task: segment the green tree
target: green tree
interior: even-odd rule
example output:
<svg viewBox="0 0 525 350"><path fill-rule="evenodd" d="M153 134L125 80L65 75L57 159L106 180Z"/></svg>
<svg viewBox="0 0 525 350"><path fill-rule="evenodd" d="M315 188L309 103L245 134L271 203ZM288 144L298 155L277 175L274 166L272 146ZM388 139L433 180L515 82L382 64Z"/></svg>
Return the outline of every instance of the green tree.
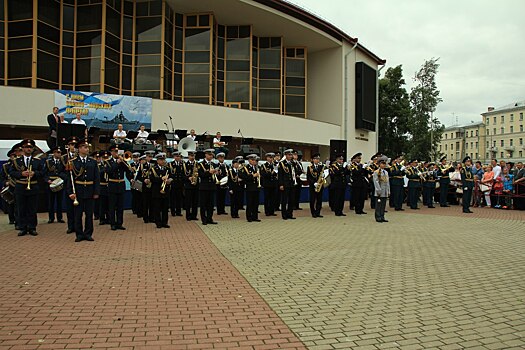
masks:
<svg viewBox="0 0 525 350"><path fill-rule="evenodd" d="M399 154L405 153L408 145L408 125L411 114L409 96L404 85L403 73L402 66L388 68L383 79L379 80L379 151L384 154L392 156Z"/></svg>
<svg viewBox="0 0 525 350"><path fill-rule="evenodd" d="M436 159L438 155L436 151L444 127L437 119L432 116L438 104L443 100L439 97L440 92L437 88L435 77L438 71L439 66L438 62L439 58L433 58L424 62L424 63L413 79L416 84L411 90L410 97L410 102L412 113L408 124L409 136L409 146L407 149L407 155L411 158L416 158L420 160Z"/></svg>

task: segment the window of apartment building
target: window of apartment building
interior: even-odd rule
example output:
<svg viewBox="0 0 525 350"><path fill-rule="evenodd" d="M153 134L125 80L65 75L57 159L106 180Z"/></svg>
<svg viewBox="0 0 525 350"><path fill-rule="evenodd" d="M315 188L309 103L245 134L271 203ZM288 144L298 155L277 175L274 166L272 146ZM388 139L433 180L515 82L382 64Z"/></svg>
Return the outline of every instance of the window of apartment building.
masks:
<svg viewBox="0 0 525 350"><path fill-rule="evenodd" d="M471 148L473 148L473 142L471 142L470 145Z"/></svg>
<svg viewBox="0 0 525 350"><path fill-rule="evenodd" d="M495 115L493 118L493 123L496 124L497 122L497 118Z"/></svg>
<svg viewBox="0 0 525 350"><path fill-rule="evenodd" d="M510 114L510 121L513 122L514 120L514 115L512 114Z"/></svg>
<svg viewBox="0 0 525 350"><path fill-rule="evenodd" d="M523 152L521 151L519 151L519 157L522 158L523 156Z"/></svg>
<svg viewBox="0 0 525 350"><path fill-rule="evenodd" d="M493 128L493 135L496 135L496 128Z"/></svg>
<svg viewBox="0 0 525 350"><path fill-rule="evenodd" d="M478 159L478 153L475 154L475 159Z"/></svg>
<svg viewBox="0 0 525 350"><path fill-rule="evenodd" d="M493 143L493 147L496 147L496 140L494 140Z"/></svg>
<svg viewBox="0 0 525 350"><path fill-rule="evenodd" d="M486 124L489 125L490 119L488 116L486 119Z"/></svg>
<svg viewBox="0 0 525 350"><path fill-rule="evenodd" d="M453 150L453 146L455 145L451 144L450 146L450 150Z"/></svg>
<svg viewBox="0 0 525 350"><path fill-rule="evenodd" d="M523 138L520 138L519 140L519 144L522 145L523 145Z"/></svg>
<svg viewBox="0 0 525 350"><path fill-rule="evenodd" d="M504 123L505 118L503 117L505 116L501 116L501 123Z"/></svg>
<svg viewBox="0 0 525 350"><path fill-rule="evenodd" d="M475 132L475 136L478 137L479 135L479 130L476 130Z"/></svg>
<svg viewBox="0 0 525 350"><path fill-rule="evenodd" d="M451 135L451 139L452 139L454 134L452 132Z"/></svg>
<svg viewBox="0 0 525 350"><path fill-rule="evenodd" d="M486 132L487 135L491 134L490 133L489 129L487 129Z"/></svg>
<svg viewBox="0 0 525 350"><path fill-rule="evenodd" d="M486 153L486 158L489 158L489 152Z"/></svg>
<svg viewBox="0 0 525 350"><path fill-rule="evenodd" d="M470 133L470 137L473 137L473 132L471 129Z"/></svg>
<svg viewBox="0 0 525 350"><path fill-rule="evenodd" d="M520 113L520 115L519 120L522 121L523 121L523 113Z"/></svg>
<svg viewBox="0 0 525 350"><path fill-rule="evenodd" d="M503 130L505 130L504 127L501 127L500 130L501 134L504 134L505 131Z"/></svg>
<svg viewBox="0 0 525 350"><path fill-rule="evenodd" d="M510 126L510 133L513 133L514 131L514 127L512 126Z"/></svg>
<svg viewBox="0 0 525 350"><path fill-rule="evenodd" d="M476 150L478 147L478 142L476 142L475 144Z"/></svg>
<svg viewBox="0 0 525 350"><path fill-rule="evenodd" d="M445 144L445 151L447 151L448 147L449 146Z"/></svg>
<svg viewBox="0 0 525 350"><path fill-rule="evenodd" d="M439 150L441 153L442 149L442 146L440 144L439 146Z"/></svg>
<svg viewBox="0 0 525 350"><path fill-rule="evenodd" d="M524 128L523 130L523 125L520 125L520 132L523 132Z"/></svg>
<svg viewBox="0 0 525 350"><path fill-rule="evenodd" d="M504 140L500 140L500 146L503 147L504 147Z"/></svg>
<svg viewBox="0 0 525 350"><path fill-rule="evenodd" d="M468 149L468 142L466 142L465 145L465 149Z"/></svg>
<svg viewBox="0 0 525 350"><path fill-rule="evenodd" d="M490 147L489 140L488 142L487 140L486 145L487 148Z"/></svg>
<svg viewBox="0 0 525 350"><path fill-rule="evenodd" d="M513 146L513 139L511 139L509 140L510 146Z"/></svg>
<svg viewBox="0 0 525 350"><path fill-rule="evenodd" d="M500 158L503 158L504 156L504 152L500 152Z"/></svg>
<svg viewBox="0 0 525 350"><path fill-rule="evenodd" d="M445 134L445 139L448 139L448 134Z"/></svg>

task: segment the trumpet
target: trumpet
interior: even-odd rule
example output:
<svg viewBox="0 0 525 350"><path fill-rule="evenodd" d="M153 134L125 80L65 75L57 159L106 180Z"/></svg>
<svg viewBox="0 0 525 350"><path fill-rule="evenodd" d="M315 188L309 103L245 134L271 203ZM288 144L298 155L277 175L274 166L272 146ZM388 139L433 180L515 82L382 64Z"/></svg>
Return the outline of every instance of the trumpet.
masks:
<svg viewBox="0 0 525 350"><path fill-rule="evenodd" d="M256 170L257 170L256 174L258 174L257 178L257 182L258 186L256 187L260 188L262 187L261 184L261 177L260 170L259 166L256 166Z"/></svg>
<svg viewBox="0 0 525 350"><path fill-rule="evenodd" d="M127 151L123 154L125 155L119 155L119 160L120 158L125 165L126 165L130 172L134 173L135 171L135 170L128 162L132 160L132 153L129 151Z"/></svg>
<svg viewBox="0 0 525 350"><path fill-rule="evenodd" d="M167 184L168 178L168 174L167 174L162 177L163 182L162 183L160 192L161 194L165 194L166 193L165 191Z"/></svg>
<svg viewBox="0 0 525 350"><path fill-rule="evenodd" d="M29 172L27 179L27 185L26 190L31 190L30 184L31 182L31 174L30 174L32 171L32 166L33 165L29 164L28 172Z"/></svg>

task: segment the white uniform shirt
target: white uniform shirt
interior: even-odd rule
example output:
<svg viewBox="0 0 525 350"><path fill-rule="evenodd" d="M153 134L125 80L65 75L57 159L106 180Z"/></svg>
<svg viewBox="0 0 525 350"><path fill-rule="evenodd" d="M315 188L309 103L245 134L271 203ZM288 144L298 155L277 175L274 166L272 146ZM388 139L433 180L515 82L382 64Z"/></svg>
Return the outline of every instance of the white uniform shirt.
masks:
<svg viewBox="0 0 525 350"><path fill-rule="evenodd" d="M86 124L84 120L75 118L75 119L72 120L71 123L72 124L84 125L85 126Z"/></svg>

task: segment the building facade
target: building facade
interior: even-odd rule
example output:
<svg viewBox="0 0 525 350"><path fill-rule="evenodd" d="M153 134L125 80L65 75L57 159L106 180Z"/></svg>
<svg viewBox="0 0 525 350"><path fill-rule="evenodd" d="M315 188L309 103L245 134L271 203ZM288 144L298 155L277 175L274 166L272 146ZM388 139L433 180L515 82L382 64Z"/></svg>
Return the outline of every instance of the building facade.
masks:
<svg viewBox="0 0 525 350"><path fill-rule="evenodd" d="M461 161L467 154L473 159L487 163L492 159L504 160L511 162L525 161L525 134L524 127L525 101L514 103L498 108L489 107L487 112L482 113L482 121L477 123L473 123L469 125L448 127L444 130L438 150L450 160L455 161Z"/></svg>
<svg viewBox="0 0 525 350"><path fill-rule="evenodd" d="M0 100L7 108L0 117L3 125L14 125L11 115L21 115L15 122L32 127L46 126L44 116L53 107L52 90L57 89L149 97L154 98L152 128L161 128L169 114L175 117L177 128L216 131L235 136L238 129L259 140L285 142L297 145L316 146L323 153L327 152L330 139L348 139L348 151L374 152L377 144L377 131L356 128L356 96L357 92L355 65L360 61L375 70L385 62L342 31L296 6L277 0L227 0L217 1L157 0L0 0ZM34 101L29 107L21 102L29 97Z"/></svg>

